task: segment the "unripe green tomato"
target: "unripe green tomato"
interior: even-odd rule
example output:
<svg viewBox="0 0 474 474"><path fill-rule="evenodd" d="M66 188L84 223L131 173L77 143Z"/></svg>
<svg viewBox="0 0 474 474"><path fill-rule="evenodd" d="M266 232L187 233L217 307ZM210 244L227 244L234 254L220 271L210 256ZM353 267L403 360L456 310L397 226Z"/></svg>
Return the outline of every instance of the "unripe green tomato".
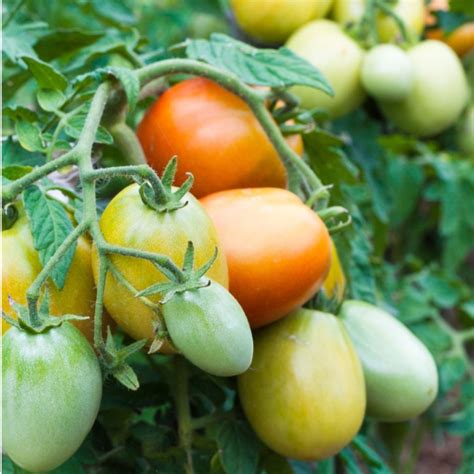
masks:
<svg viewBox="0 0 474 474"><path fill-rule="evenodd" d="M347 333L341 321L333 315L306 309L299 309L279 321L264 328L255 333L253 362L250 369L238 378L238 388L241 403L248 420L264 443L282 456L303 460L320 460L332 456L350 442L361 426L365 409L365 389L361 365Z"/></svg>
<svg viewBox="0 0 474 474"><path fill-rule="evenodd" d="M167 329L174 344L181 353L196 366L209 373L219 376L233 376L244 372L250 366L253 352L253 342L251 330L246 316L238 302L225 288L212 280L209 286L176 294L168 302L163 305L163 313L166 323Z"/></svg>
<svg viewBox="0 0 474 474"><path fill-rule="evenodd" d="M461 62L452 49L440 41L428 40L420 43L408 52L413 68L413 86L407 97L403 100L395 103L383 102L379 103L382 112L401 130L421 137L430 136L438 133L453 125L466 105L469 97L469 89L466 77Z"/></svg>
<svg viewBox="0 0 474 474"><path fill-rule="evenodd" d="M54 469L66 461L77 450L92 427L99 409L102 392L102 378L98 360L86 338L72 325L68 322L39 334L34 334L12 327L3 337L2 370L3 448L8 456L21 468L34 472L44 472Z"/></svg>
<svg viewBox="0 0 474 474"><path fill-rule="evenodd" d="M265 43L282 43L298 28L312 20L323 17L327 14L332 4L333 0L257 0L230 0L230 4L234 14L237 23L242 30L250 36L255 39Z"/></svg>
<svg viewBox="0 0 474 474"><path fill-rule="evenodd" d="M368 94L378 100L388 102L395 102L405 99L409 94L413 84L413 68L409 56L400 48L394 45L384 44L375 47L368 52L365 57L363 62L361 79L364 87Z"/></svg>
<svg viewBox="0 0 474 474"><path fill-rule="evenodd" d="M397 422L404 421L417 417L429 407L436 397L438 389L438 377L436 365L431 354L421 341L410 332L404 325L391 315L373 305L359 301L350 300L343 303L340 316L350 336L360 358L364 372L367 394L367 415L385 422Z"/></svg>
<svg viewBox="0 0 474 474"><path fill-rule="evenodd" d="M403 22L409 36L414 39L418 38L421 34L424 27L425 11L424 0L398 0L394 7L394 11ZM346 25L360 20L365 12L366 0L334 0L334 6L332 10L332 16L339 24ZM400 30L393 18L380 12L379 13L376 20L377 31L380 41L385 42L392 42L401 36Z"/></svg>
<svg viewBox="0 0 474 474"><path fill-rule="evenodd" d="M360 75L364 53L357 43L344 33L336 23L328 20L318 20L307 24L295 32L289 39L286 46L315 66L323 75L334 89L334 97L316 89L304 86L296 86L290 90L300 98L302 106L309 109L319 107L326 108L331 118L335 118L347 114L359 106L365 98L365 93L360 80Z"/></svg>
<svg viewBox="0 0 474 474"><path fill-rule="evenodd" d="M457 134L457 142L459 147L462 152L469 157L474 157L474 105L470 105L466 111L458 127Z"/></svg>

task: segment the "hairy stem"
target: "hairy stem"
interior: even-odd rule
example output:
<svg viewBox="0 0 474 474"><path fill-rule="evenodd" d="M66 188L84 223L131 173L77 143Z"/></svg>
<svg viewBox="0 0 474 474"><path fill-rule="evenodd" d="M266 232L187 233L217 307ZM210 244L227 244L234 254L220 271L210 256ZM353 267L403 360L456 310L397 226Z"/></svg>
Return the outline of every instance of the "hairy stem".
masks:
<svg viewBox="0 0 474 474"><path fill-rule="evenodd" d="M134 131L124 122L118 122L110 127L109 130L114 139L114 142L122 152L127 163L131 165L140 165L146 163L146 159L142 148Z"/></svg>

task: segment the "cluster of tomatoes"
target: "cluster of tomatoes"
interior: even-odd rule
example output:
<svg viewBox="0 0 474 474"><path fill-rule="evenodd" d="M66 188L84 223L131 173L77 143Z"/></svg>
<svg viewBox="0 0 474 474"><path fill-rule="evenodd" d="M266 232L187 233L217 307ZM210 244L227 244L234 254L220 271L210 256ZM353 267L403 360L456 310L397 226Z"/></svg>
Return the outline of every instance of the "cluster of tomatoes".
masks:
<svg viewBox="0 0 474 474"><path fill-rule="evenodd" d="M321 107L328 111L331 118L336 118L352 111L362 103L367 94L375 99L382 113L401 130L422 137L434 135L446 129L455 123L468 103L470 94L467 78L456 52L462 56L474 48L474 23L465 24L447 37L439 30L425 30L426 39L418 42L426 26L433 25L434 17L429 12L448 8L447 2L434 2L430 10L426 10L424 0L400 0L392 6L406 32L409 47L404 49L394 44L401 37L401 29L394 19L388 15L377 12L376 25L377 40L386 44L378 45L367 51L341 28L365 22L366 4L364 0L289 1L278 2L278 9L272 1L263 2L256 11L251 0L231 0L233 11L238 26L251 37L264 43L279 44L286 42L286 46L309 61L322 72L334 89L334 97L307 87L296 87L293 91L300 99L303 106L309 109ZM362 37L368 35L367 30L363 30ZM331 19L322 19L330 13Z"/></svg>

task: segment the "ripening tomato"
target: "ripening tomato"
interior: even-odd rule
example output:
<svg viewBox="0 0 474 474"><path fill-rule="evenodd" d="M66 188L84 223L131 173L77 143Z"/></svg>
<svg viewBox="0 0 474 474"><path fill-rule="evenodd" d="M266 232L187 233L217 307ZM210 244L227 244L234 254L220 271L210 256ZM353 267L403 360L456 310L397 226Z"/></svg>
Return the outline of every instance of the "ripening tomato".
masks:
<svg viewBox="0 0 474 474"><path fill-rule="evenodd" d="M395 12L403 22L409 36L414 39L418 38L422 33L424 26L425 11L424 6L424 0L398 0L393 8ZM347 25L360 20L364 13L366 4L365 0L335 0L332 15L337 22L343 25ZM383 13L379 12L376 22L380 41L385 42L392 42L401 36L400 30L393 18Z"/></svg>
<svg viewBox="0 0 474 474"><path fill-rule="evenodd" d="M250 370L238 377L238 393L246 416L260 438L273 450L286 457L311 461L324 459L338 453L357 433L363 420L365 408L365 386L360 362L342 322L331 314L305 309L299 309L281 320L255 333L254 355Z"/></svg>
<svg viewBox="0 0 474 474"><path fill-rule="evenodd" d="M286 187L287 181L286 171L276 151L249 107L243 100L214 82L203 78L192 78L184 81L168 89L149 109L136 130L149 164L160 174L168 162L174 155L178 155L178 169L175 183L180 186L185 180L189 172L194 175L193 195L200 197L222 190L245 187L259 187L263 186ZM293 136L288 141L290 145L300 155L303 147L301 137Z"/></svg>
<svg viewBox="0 0 474 474"><path fill-rule="evenodd" d="M427 38L442 41L449 45L461 58L474 49L474 22L469 22L462 25L452 32L448 33L445 33L440 29L431 30L426 33Z"/></svg>
<svg viewBox="0 0 474 474"><path fill-rule="evenodd" d="M11 228L2 231L2 310L14 318L15 316L8 299L9 295L16 302L20 304L26 304L26 291L41 271L42 267L38 254L34 246L28 219L21 203L17 202L15 206L19 213L18 219ZM68 314L72 314L91 317L90 319L74 321L73 324L80 329L91 342L93 338L93 320L95 299L96 295L90 260L91 247L89 241L83 236L78 242L75 253L63 290L58 290L52 281L48 286L50 298L50 310L52 314L58 316ZM2 333L11 326L2 319Z"/></svg>
<svg viewBox="0 0 474 474"><path fill-rule="evenodd" d="M302 106L309 109L320 107L327 110L331 118L335 118L347 114L359 106L364 99L365 93L360 80L360 76L364 52L354 40L344 33L337 23L327 20L318 20L306 24L292 35L287 42L286 46L315 66L322 73L334 90L333 97L319 90L305 86L296 86L290 90L301 99Z"/></svg>
<svg viewBox="0 0 474 474"><path fill-rule="evenodd" d="M335 244L331 239L331 263L330 268L322 287L329 298L337 300L338 302L342 302L344 296L346 284L346 280Z"/></svg>
<svg viewBox="0 0 474 474"><path fill-rule="evenodd" d="M414 68L413 85L409 94L404 100L396 102L379 102L382 111L399 129L421 137L429 136L439 133L454 124L467 104L470 94L466 76L460 61L451 48L439 41L429 40L420 43L407 52Z"/></svg>
<svg viewBox="0 0 474 474"><path fill-rule="evenodd" d="M8 456L21 468L34 472L43 472L53 470L67 460L77 450L92 427L99 409L102 393L102 375L97 357L85 338L74 326L67 322L59 326L51 328L39 334L12 328L2 337L2 372L3 448Z"/></svg>
<svg viewBox="0 0 474 474"><path fill-rule="evenodd" d="M100 219L100 226L105 240L110 244L162 254L168 256L181 267L188 242L192 240L195 250L195 264L198 268L208 262L214 254L215 248L219 248L216 231L209 217L193 196L188 193L181 199L188 205L170 212L159 212L146 206L140 197L138 185L132 184L120 192L107 206ZM154 336L153 324L156 318L153 310L126 288L109 272L107 278L104 297L104 304L109 313L122 329L135 339L147 339L152 343ZM112 264L134 288L139 291L159 282L167 281L165 277L151 262L131 257L111 255ZM227 266L223 253L219 251L217 258L206 275L227 288L228 282ZM94 278L98 278L98 263L97 252L95 248L92 255ZM161 300L160 294L147 297L156 304Z"/></svg>
<svg viewBox="0 0 474 474"><path fill-rule="evenodd" d="M367 414L381 421L390 422L405 421L418 416L428 408L436 397L438 388L438 378L436 365L428 349L398 320L384 311L370 304L359 301L350 300L344 302L341 308L340 316L348 332L361 361L365 377L367 396Z"/></svg>
<svg viewBox="0 0 474 474"><path fill-rule="evenodd" d="M314 293L320 289L329 270L331 259L331 241L327 230L322 220L295 195L289 191L273 188L255 188L225 191L202 198L201 202L215 224L229 267L229 285L230 291L243 307L252 328L263 326L282 317L308 300Z"/></svg>
<svg viewBox="0 0 474 474"><path fill-rule="evenodd" d="M363 85L368 94L378 100L388 102L396 102L405 99L409 94L413 86L413 66L407 53L397 46L389 44L384 44L373 47L367 54L364 59L361 78Z"/></svg>
<svg viewBox="0 0 474 474"><path fill-rule="evenodd" d="M270 44L280 43L284 41L298 28L312 20L326 16L334 0L259 0L257 9L255 0L231 0L230 5L234 14L237 24L245 33L259 41Z"/></svg>

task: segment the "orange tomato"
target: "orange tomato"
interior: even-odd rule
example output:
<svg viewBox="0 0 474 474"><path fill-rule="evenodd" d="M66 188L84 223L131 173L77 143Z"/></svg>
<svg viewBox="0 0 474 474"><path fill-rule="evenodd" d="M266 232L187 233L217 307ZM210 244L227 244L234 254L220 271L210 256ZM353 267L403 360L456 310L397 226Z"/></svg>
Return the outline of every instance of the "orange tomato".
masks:
<svg viewBox="0 0 474 474"><path fill-rule="evenodd" d="M227 258L229 273L229 289L242 306L253 329L270 323L284 316L304 303L316 292L320 289L328 273L331 262L331 242L329 234L322 220L295 195L289 191L273 188L255 188L223 191L206 197L201 202L215 224L222 247Z"/></svg>
<svg viewBox="0 0 474 474"><path fill-rule="evenodd" d="M287 181L286 171L276 151L249 107L243 100L214 82L203 78L192 78L184 81L170 88L152 105L139 125L137 133L149 163L159 174L173 155L178 155L178 167L175 184L180 185L185 181L187 172L192 173L195 179L192 192L195 196L200 197L222 190L246 187L286 187ZM301 137L297 135L289 138L290 146L301 155L303 146Z"/></svg>

